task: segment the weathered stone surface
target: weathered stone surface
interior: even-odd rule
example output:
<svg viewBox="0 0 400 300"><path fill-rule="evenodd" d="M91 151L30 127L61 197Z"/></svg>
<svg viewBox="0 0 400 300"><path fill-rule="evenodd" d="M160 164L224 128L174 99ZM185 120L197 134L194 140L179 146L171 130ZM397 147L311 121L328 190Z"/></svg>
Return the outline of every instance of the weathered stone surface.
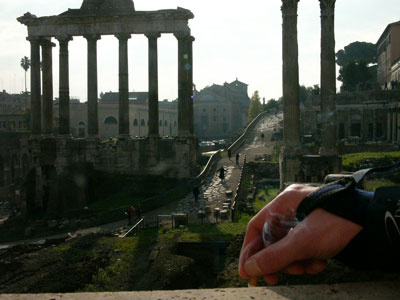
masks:
<svg viewBox="0 0 400 300"><path fill-rule="evenodd" d="M283 19L282 32L283 71L283 80L284 124L284 142L287 153L291 154L300 151L300 122L299 93L299 78L298 55L297 24L297 10L298 0L282 0L282 7L281 7Z"/></svg>
<svg viewBox="0 0 400 300"><path fill-rule="evenodd" d="M182 8L174 9L154 11L136 11L129 14L116 16L108 15L97 15L87 16L83 15L77 10L70 10L58 16L42 17L39 18L29 13L19 18L18 21L29 26L28 30L29 36L56 36L62 34L73 36L81 36L85 34L90 34L113 35L121 33L143 34L153 32L167 33L184 32L190 33L190 29L188 26L188 20L194 18L194 15L188 10Z"/></svg>
<svg viewBox="0 0 400 300"><path fill-rule="evenodd" d="M129 292L103 293L85 293L63 294L4 294L0 296L1 300L30 300L43 299L66 300L94 300L100 299L109 300L113 299L126 300L131 299L142 300L156 299L160 300L173 299L179 300L184 299L200 300L205 299L235 300L243 299L298 300L302 299L313 300L318 300L322 299L327 300L353 299L374 300L378 299L395 300L399 299L400 293L398 288L399 282L370 282L368 283L349 283L329 285L286 286L268 287L246 288L211 289L189 290L163 291Z"/></svg>
<svg viewBox="0 0 400 300"><path fill-rule="evenodd" d="M320 153L322 155L332 156L337 154L336 139L336 96L336 69L335 46L334 20L335 0L320 0L321 14L321 123L322 135L321 133L322 143Z"/></svg>

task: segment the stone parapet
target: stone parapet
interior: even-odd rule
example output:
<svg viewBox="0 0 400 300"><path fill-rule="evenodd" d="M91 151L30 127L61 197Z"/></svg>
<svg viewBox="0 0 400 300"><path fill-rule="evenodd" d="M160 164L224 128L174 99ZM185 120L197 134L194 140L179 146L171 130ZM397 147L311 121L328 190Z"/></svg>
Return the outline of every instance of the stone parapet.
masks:
<svg viewBox="0 0 400 300"><path fill-rule="evenodd" d="M337 173L342 171L342 156L331 156L309 155L292 155L286 152L283 148L280 157L280 186L282 190L289 183L321 183L328 174Z"/></svg>
<svg viewBox="0 0 400 300"><path fill-rule="evenodd" d="M298 300L302 299L313 300L318 300L322 299L327 300L352 299L374 300L379 299L392 300L396 300L400 298L399 282L393 282L344 283L340 284L324 285L288 286L245 288L203 289L195 290L157 291L129 292L85 293L61 294L6 294L0 295L0 300L33 300L42 299L65 300L109 300L113 299L126 300L130 299L143 300L147 300L156 299L161 300L174 299L178 300L183 299L188 299L197 300L204 299L237 300L241 299L286 300Z"/></svg>
<svg viewBox="0 0 400 300"><path fill-rule="evenodd" d="M101 142L96 139L76 139L70 137L51 139L44 139L39 142L37 151L35 152L42 164L49 165L54 165L59 175L65 167L78 163L89 163L93 165L94 169L111 173L119 174L140 175L160 175L177 178L190 178L192 169L196 165L197 155L197 139L149 138L124 139L112 140L105 142Z"/></svg>

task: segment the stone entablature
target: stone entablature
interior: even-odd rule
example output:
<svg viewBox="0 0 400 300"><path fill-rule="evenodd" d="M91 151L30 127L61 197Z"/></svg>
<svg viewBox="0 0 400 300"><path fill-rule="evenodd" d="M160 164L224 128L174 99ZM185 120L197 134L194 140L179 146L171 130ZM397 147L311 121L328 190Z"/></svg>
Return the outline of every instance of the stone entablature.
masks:
<svg viewBox="0 0 400 300"><path fill-rule="evenodd" d="M188 20L194 17L192 13L185 9L179 8L176 10L163 10L151 12L136 12L132 15L120 16L116 17L112 16L61 16L42 17L38 18L33 15L28 13L17 19L22 23L29 26L28 32L29 36L34 37L51 36L55 37L60 36L81 36L89 34L112 35L121 33L140 34L144 34L153 32L166 33L184 32L190 35L190 30L188 26ZM154 22L150 24L147 22Z"/></svg>

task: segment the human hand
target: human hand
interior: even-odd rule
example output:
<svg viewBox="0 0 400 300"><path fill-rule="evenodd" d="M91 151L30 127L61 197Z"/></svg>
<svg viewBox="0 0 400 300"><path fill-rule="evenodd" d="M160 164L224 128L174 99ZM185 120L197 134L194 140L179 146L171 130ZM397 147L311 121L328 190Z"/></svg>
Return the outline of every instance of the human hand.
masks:
<svg viewBox="0 0 400 300"><path fill-rule="evenodd" d="M327 259L332 258L342 251L351 240L361 231L362 227L352 222L332 214L322 209L316 209L294 228L290 230L286 236L279 241L265 248L261 237L263 225L267 221L271 222L290 213L295 213L301 201L317 188L303 185L291 185L265 207L249 222L239 261L239 272L241 277L247 279L262 276L268 284L276 284L278 280L278 272L282 271L288 274L298 275L303 274L316 274L324 270L327 265Z"/></svg>

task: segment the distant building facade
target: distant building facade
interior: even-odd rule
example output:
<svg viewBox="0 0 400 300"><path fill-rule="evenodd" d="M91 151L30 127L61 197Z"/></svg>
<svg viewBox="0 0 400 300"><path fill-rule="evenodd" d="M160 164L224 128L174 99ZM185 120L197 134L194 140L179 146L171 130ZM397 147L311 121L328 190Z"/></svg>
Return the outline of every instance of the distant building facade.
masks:
<svg viewBox="0 0 400 300"><path fill-rule="evenodd" d="M382 89L387 88L392 88L391 86L393 81L400 81L400 21L388 25L380 37L377 43L377 60L378 64L377 73L377 80Z"/></svg>
<svg viewBox="0 0 400 300"><path fill-rule="evenodd" d="M231 83L225 83L221 85L214 84L195 93L194 98L194 127L195 135L201 139L212 139L227 138L235 131L247 125L248 115L248 111L250 103L250 99L248 95L248 85L236 79Z"/></svg>
<svg viewBox="0 0 400 300"><path fill-rule="evenodd" d="M30 94L10 94L3 90L0 94L0 132L27 131L26 116L25 118L24 113L30 106Z"/></svg>
<svg viewBox="0 0 400 300"><path fill-rule="evenodd" d="M337 131L336 133L338 140L348 141L400 143L400 90L386 90L384 91L376 90L374 91L356 92L344 93L336 95L337 123ZM320 95L312 95L301 108L301 122L303 135L312 135L319 141L321 137L320 100Z"/></svg>
<svg viewBox="0 0 400 300"><path fill-rule="evenodd" d="M99 133L100 139L106 139L118 136L119 94L116 92L101 93L98 105L99 125ZM129 119L130 135L140 137L148 135L148 92L129 92ZM161 136L176 136L178 129L177 120L178 114L176 102L169 102L165 100L159 102L159 131ZM72 101L70 104L70 120L71 132L74 137L80 138L84 138L88 136L87 125L87 103L81 103L78 101ZM54 108L55 119L58 119L58 101L55 101Z"/></svg>

